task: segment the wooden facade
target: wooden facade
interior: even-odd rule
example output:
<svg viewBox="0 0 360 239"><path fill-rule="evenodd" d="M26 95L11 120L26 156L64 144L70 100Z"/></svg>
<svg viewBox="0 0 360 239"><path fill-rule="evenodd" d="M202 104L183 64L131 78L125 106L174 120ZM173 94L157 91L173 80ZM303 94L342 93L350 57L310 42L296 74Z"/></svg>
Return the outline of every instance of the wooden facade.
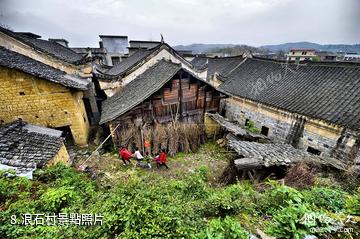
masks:
<svg viewBox="0 0 360 239"><path fill-rule="evenodd" d="M114 141L115 145L119 146L119 138L122 131L135 125L139 127L142 126L147 125L147 127L157 124L165 124L176 121L178 122L203 124L204 120L204 116L206 112L214 113L219 112L221 94L210 85L196 78L187 72L180 71L159 90L144 101L126 113L111 122L111 128L115 128L119 123L120 125L114 134Z"/></svg>

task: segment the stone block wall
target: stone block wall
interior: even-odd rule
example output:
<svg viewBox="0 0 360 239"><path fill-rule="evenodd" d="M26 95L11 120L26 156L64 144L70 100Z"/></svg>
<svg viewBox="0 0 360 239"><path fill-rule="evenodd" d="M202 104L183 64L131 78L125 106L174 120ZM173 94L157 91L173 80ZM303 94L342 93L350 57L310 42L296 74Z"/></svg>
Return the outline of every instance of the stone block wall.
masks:
<svg viewBox="0 0 360 239"><path fill-rule="evenodd" d="M305 149L305 151L309 147L316 149L321 151L323 156L332 156L332 152L337 146L337 141L341 135L341 130L336 127L329 127L323 124L318 123L310 121L306 123L303 134L303 136L300 141L299 148Z"/></svg>
<svg viewBox="0 0 360 239"><path fill-rule="evenodd" d="M89 129L89 125L83 101L83 91L74 91L61 85L12 69L0 67L0 124L9 123L20 118L26 122L47 127L53 128L69 126L75 143L82 146L87 144Z"/></svg>
<svg viewBox="0 0 360 239"><path fill-rule="evenodd" d="M256 127L260 129L264 126L269 128L268 137L276 142L285 142L290 130L293 123L290 116L280 113L272 112L269 110L264 108L258 104L254 104L241 99L227 98L226 101L226 117L233 121L237 121L240 125L244 125L247 119L255 122Z"/></svg>
<svg viewBox="0 0 360 239"><path fill-rule="evenodd" d="M300 116L304 119L304 126L299 128L301 132L296 132L297 142L296 147L306 150L310 147L319 151L322 156L329 156L337 158L346 161L360 160L355 158L360 147L360 132L354 132L339 126L329 124L323 121L308 118L304 116ZM290 135L295 133L294 132L299 115L289 113L254 102L245 99L235 98L233 97L222 100L226 110L226 117L231 120L236 121L241 125L245 125L246 120L252 120L259 129L263 126L268 127L269 129L268 137L275 142L289 143L288 140Z"/></svg>

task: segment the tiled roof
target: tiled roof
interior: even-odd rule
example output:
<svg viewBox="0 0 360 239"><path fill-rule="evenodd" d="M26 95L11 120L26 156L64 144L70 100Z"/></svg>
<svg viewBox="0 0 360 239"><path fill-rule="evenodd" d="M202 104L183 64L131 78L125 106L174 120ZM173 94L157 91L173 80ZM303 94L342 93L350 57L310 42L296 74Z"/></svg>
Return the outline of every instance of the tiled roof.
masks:
<svg viewBox="0 0 360 239"><path fill-rule="evenodd" d="M208 70L207 74L208 78L212 76L216 73L220 74L222 76L226 76L244 60L245 59L241 56L234 56L232 57L210 58L209 57L208 64Z"/></svg>
<svg viewBox="0 0 360 239"><path fill-rule="evenodd" d="M207 57L195 57L191 62L192 65L197 69L201 70L205 68L207 66L209 58Z"/></svg>
<svg viewBox="0 0 360 239"><path fill-rule="evenodd" d="M276 61L252 58L249 58L229 74L225 82L219 86L219 89L232 95L248 99L281 109L290 112L296 113L335 124L345 126L352 129L360 130L360 65L351 65L314 63L302 64L299 65Z"/></svg>
<svg viewBox="0 0 360 239"><path fill-rule="evenodd" d="M2 47L0 47L0 66L19 70L32 75L51 81L57 83L61 84L67 87L83 90L87 90L87 86L90 82L84 79L71 75L69 75L62 71L54 68L41 62L37 61L26 56L9 50Z"/></svg>
<svg viewBox="0 0 360 239"><path fill-rule="evenodd" d="M128 57L123 59L120 63L111 68L107 71L104 73L106 74L114 76L123 74L124 73L132 67L134 66L140 61L144 59L148 56L152 54L156 49L157 48L152 48L154 49L145 49L147 50L141 49L139 50L133 54Z"/></svg>
<svg viewBox="0 0 360 239"><path fill-rule="evenodd" d="M34 48L51 56L69 63L75 64L79 64L81 63L83 59L82 55L78 54L70 49L70 48L65 47L55 42L44 40L29 36L29 34L23 34L14 32L1 27L0 28L0 32L4 32L3 33L12 37Z"/></svg>
<svg viewBox="0 0 360 239"><path fill-rule="evenodd" d="M193 68L192 64L175 51L172 47L165 43L162 43L150 49L140 49L136 52L125 59L117 65L114 66L108 70L103 70L99 67L98 74L100 78L105 79L111 80L116 79L116 77L125 75L128 72L142 65L141 63L146 61L163 49L165 49L175 56L185 64L192 68Z"/></svg>
<svg viewBox="0 0 360 239"><path fill-rule="evenodd" d="M312 155L300 149L297 149L288 144L277 144L273 143L265 144L256 142L252 142L240 140L230 134L225 137L228 141L228 146L235 151L238 155L242 157L234 161L236 167L240 170L247 170L256 168L276 166L288 166L295 163L302 162L308 162L315 163L319 165L325 165L339 169L343 170L347 167L340 161L333 158L314 155Z"/></svg>
<svg viewBox="0 0 360 239"><path fill-rule="evenodd" d="M0 164L18 168L27 170L29 171L43 166L56 155L63 144L63 139L61 136L61 131L33 125L31 125L21 121L16 121L1 128L0 129Z"/></svg>
<svg viewBox="0 0 360 239"><path fill-rule="evenodd" d="M126 85L118 92L111 97L104 101L102 105L102 111L100 123L101 124L109 121L115 119L142 102L150 96L157 91L177 73L181 69L181 65L166 61L167 60L161 60L151 67L142 74Z"/></svg>

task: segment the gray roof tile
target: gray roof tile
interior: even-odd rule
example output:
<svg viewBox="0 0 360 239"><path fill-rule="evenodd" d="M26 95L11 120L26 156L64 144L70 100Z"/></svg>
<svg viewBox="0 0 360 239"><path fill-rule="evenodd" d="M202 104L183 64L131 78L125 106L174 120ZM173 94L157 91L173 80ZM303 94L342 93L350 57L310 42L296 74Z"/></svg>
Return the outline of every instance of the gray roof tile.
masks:
<svg viewBox="0 0 360 239"><path fill-rule="evenodd" d="M63 143L63 138L61 138L61 131L60 131L39 126L31 125L21 121L16 121L1 128L0 129L0 164L4 164L10 166L24 168L37 168L43 166L57 154Z"/></svg>
<svg viewBox="0 0 360 239"><path fill-rule="evenodd" d="M0 47L0 66L19 70L32 75L57 83L61 84L67 87L72 88L83 90L87 90L87 88L89 81L85 79L77 77L78 76L69 75L62 71L54 68L41 62L37 61L26 56L9 50L2 47Z"/></svg>
<svg viewBox="0 0 360 239"><path fill-rule="evenodd" d="M100 123L101 124L109 121L115 119L142 102L150 96L157 91L177 73L181 69L181 65L166 61L167 60L160 60L160 61L140 75L135 79L129 83L122 89L111 97L104 101L102 105L102 111Z"/></svg>
<svg viewBox="0 0 360 239"><path fill-rule="evenodd" d="M253 58L249 58L226 77L226 81L218 87L219 89L233 95L259 102L268 105L290 112L301 114L309 117L348 127L356 130L360 130L360 65L352 65L311 63L296 65L283 62Z"/></svg>
<svg viewBox="0 0 360 239"><path fill-rule="evenodd" d="M82 55L78 54L70 49L70 48L65 47L55 42L44 40L29 36L29 34L23 34L14 32L4 28L0 27L0 32L2 32L38 50L59 59L69 63L77 64L81 63L83 59Z"/></svg>
<svg viewBox="0 0 360 239"><path fill-rule="evenodd" d="M244 59L242 56L235 56L231 57L211 58L209 58L208 65L208 70L207 75L208 77L213 76L216 72L221 75L224 76L228 75L231 71L237 67Z"/></svg>

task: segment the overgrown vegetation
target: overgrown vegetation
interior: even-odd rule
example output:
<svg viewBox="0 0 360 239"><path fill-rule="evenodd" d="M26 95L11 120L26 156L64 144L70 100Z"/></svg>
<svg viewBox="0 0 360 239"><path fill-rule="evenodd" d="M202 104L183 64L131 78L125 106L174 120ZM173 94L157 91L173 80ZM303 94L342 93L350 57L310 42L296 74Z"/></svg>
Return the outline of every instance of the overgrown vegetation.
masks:
<svg viewBox="0 0 360 239"><path fill-rule="evenodd" d="M122 176L110 185L103 183L99 175L96 181L86 174L64 165L60 164L37 172L33 181L17 177L8 179L3 172L0 176L0 238L148 238L248 238L259 229L267 234L281 238L301 238L305 235L311 234L324 238L356 238L360 223L345 222L349 214L354 215L353 221L359 220L355 215L360 215L360 187L354 192L345 192L342 188L320 185L301 190L280 184L275 181L268 181L259 188L245 181L230 185L214 185L212 171L206 166L197 163L197 170L181 169L176 177L170 177L169 173L176 171L175 166L168 170L144 170L131 167L119 169ZM25 213L80 213L101 213L103 217L103 225L83 226L68 225L60 226L50 226L42 225L34 226L14 225L10 224L12 215L19 217ZM226 160L228 154L219 152L219 148L206 144L200 151L201 156L205 150L209 155L210 159L191 158L200 162L211 161L211 157ZM174 158L170 158L170 165L187 164L186 158L191 154L179 154ZM350 233L338 231L342 221L345 228L353 228L354 232Z"/></svg>
<svg viewBox="0 0 360 239"><path fill-rule="evenodd" d="M246 123L245 128L245 129L251 132L256 133L260 133L261 130L258 128L256 126L255 122L251 120L250 120Z"/></svg>

